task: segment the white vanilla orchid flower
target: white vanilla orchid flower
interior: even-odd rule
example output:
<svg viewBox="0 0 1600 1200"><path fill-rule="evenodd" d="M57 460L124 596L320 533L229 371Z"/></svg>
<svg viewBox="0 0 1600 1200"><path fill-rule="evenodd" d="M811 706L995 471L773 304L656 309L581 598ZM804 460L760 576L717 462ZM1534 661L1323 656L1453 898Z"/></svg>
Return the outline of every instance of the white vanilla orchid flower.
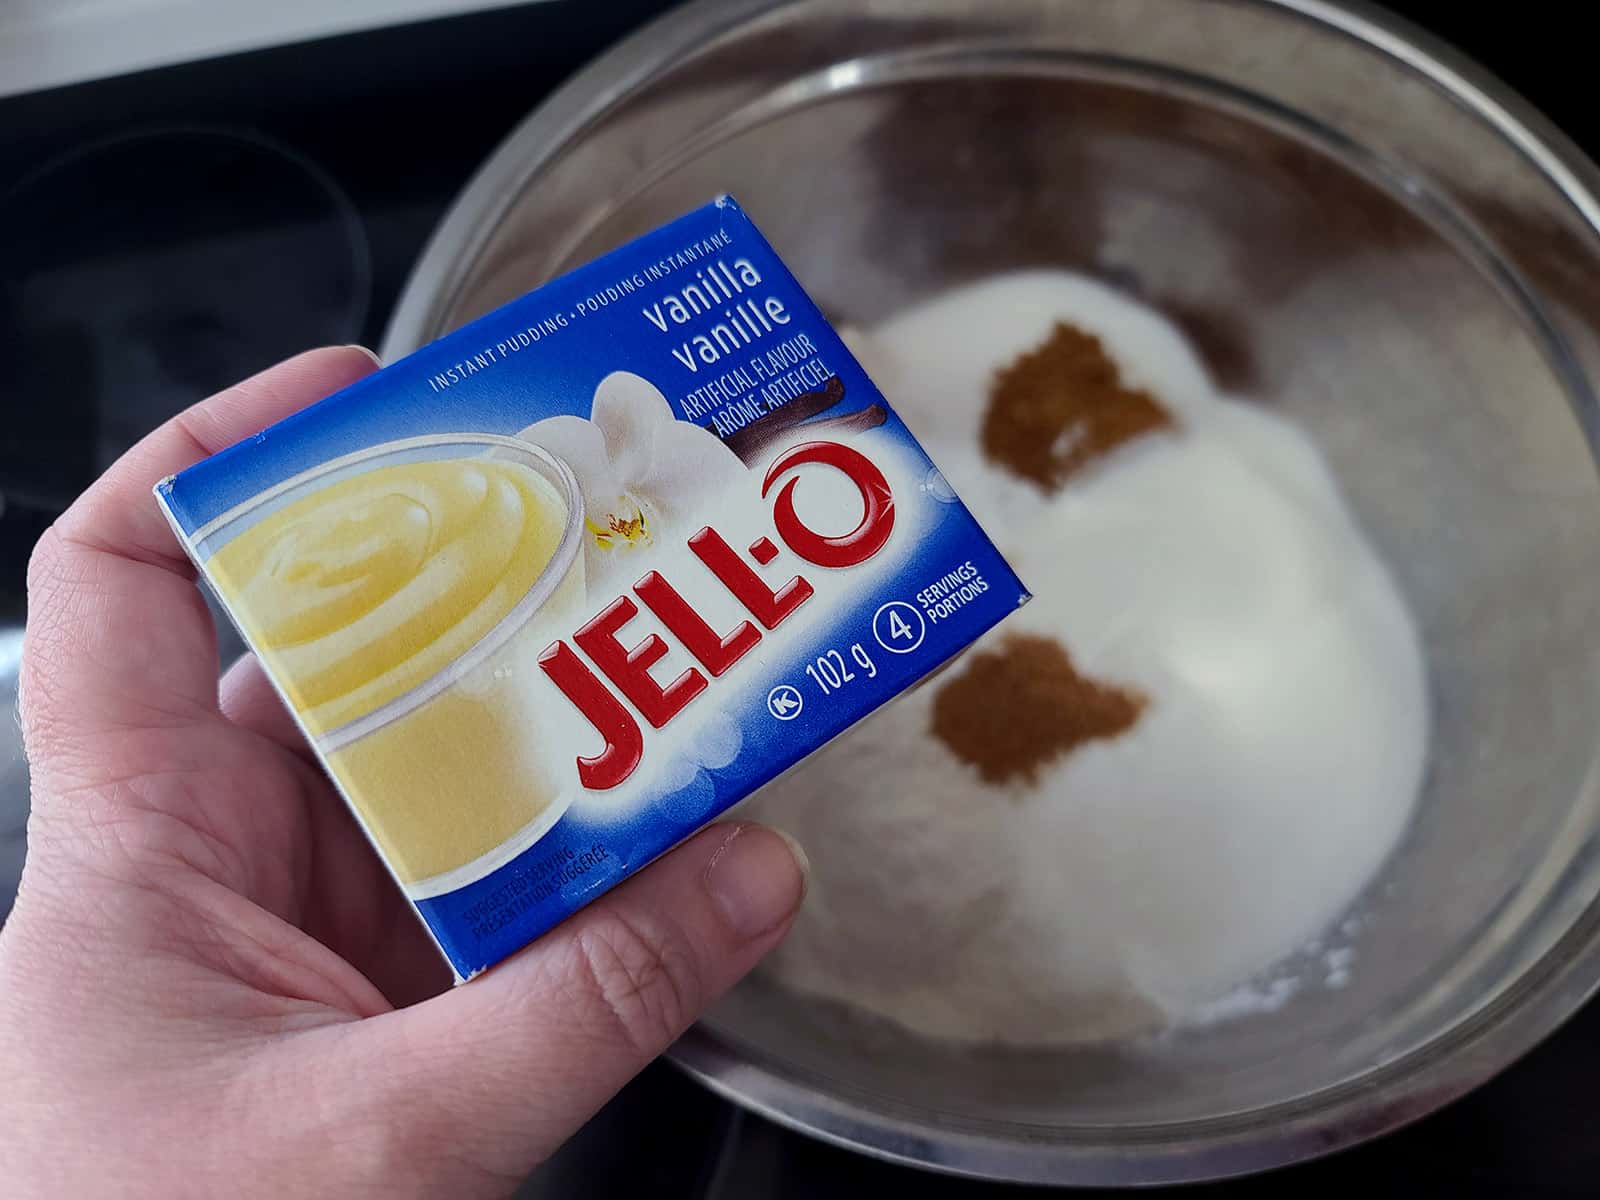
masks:
<svg viewBox="0 0 1600 1200"><path fill-rule="evenodd" d="M518 436L555 454L568 463L579 483L586 511L585 561L589 580L601 579L628 553L657 544L669 529L675 535L708 495L746 475L744 463L713 433L676 417L662 393L647 380L630 372L614 372L598 384L589 420L567 414L545 419L525 428Z"/></svg>

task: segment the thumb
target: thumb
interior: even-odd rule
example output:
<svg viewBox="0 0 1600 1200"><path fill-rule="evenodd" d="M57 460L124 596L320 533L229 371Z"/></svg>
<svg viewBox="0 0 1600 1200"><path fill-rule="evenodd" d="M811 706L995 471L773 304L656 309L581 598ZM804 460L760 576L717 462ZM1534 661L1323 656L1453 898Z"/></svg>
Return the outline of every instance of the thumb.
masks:
<svg viewBox="0 0 1600 1200"><path fill-rule="evenodd" d="M806 866L803 852L783 834L746 822L711 826L511 959L466 985L421 1004L359 1023L363 1079L373 1081L387 1100L381 1119L419 1162L479 1169L490 1179L519 1178L555 1149L632 1077L671 1044L709 1005L755 965L787 933L805 892Z"/></svg>

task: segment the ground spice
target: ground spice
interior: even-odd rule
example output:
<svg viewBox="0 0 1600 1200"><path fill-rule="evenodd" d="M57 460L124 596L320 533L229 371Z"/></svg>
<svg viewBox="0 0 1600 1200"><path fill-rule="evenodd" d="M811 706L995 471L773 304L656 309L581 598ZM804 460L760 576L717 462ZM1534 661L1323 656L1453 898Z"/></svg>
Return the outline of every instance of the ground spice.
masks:
<svg viewBox="0 0 1600 1200"><path fill-rule="evenodd" d="M1064 647L1052 637L1014 634L1004 639L997 650L977 650L968 655L963 671L938 689L933 704L933 733L960 759L974 766L987 783L1004 783L1019 779L1035 784L1040 768L1087 741L1114 738L1136 724L1148 701L1136 692L1094 681L1078 673Z"/></svg>
<svg viewBox="0 0 1600 1200"><path fill-rule="evenodd" d="M1132 438L1173 425L1171 414L1148 392L1124 387L1116 363L1108 356L1098 338L1064 322L1057 322L1047 340L996 373L983 423L982 444L987 457L1050 491L1060 487L1070 475Z"/></svg>

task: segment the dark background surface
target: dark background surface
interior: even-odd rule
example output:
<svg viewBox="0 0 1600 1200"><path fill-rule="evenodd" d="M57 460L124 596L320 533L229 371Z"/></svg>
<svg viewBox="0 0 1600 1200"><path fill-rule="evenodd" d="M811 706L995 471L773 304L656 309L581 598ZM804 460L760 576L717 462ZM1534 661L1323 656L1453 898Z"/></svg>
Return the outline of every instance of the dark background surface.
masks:
<svg viewBox="0 0 1600 1200"><path fill-rule="evenodd" d="M377 342L412 261L456 193L499 140L563 78L663 5L659 0L561 0L242 55L0 100L0 333L8 368L0 436L0 626L23 618L22 573L29 547L52 515L138 434L194 400L305 345L327 341ZM1325 1161L1238 1182L1184 1189L1184 1196L1254 1199L1319 1187L1356 1189L1363 1197L1587 1197L1600 1195L1600 1006L1592 1005L1538 1050L1477 1093L1403 1132ZM650 1069L529 1185L528 1195L611 1195L647 1188L656 1197L874 1197L903 1185L932 1200L1013 1194L1017 1191L891 1168L786 1132L723 1104L663 1064ZM1512 7L1401 3L1390 5L1492 68L1598 157L1600 117L1588 86L1596 69L1578 18L1587 6L1563 0L1528 0Z"/></svg>

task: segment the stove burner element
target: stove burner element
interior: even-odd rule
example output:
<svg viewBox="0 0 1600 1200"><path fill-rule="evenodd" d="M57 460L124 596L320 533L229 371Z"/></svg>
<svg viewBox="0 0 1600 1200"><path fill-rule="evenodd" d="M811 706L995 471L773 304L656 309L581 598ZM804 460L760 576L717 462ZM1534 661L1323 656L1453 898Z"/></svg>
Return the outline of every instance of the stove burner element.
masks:
<svg viewBox="0 0 1600 1200"><path fill-rule="evenodd" d="M371 264L364 228L351 202L324 171L295 152L248 133L214 129L154 129L81 148L44 167L0 198L0 321L10 371L8 417L0 433L0 500L15 508L57 512L138 437L181 409L218 389L307 347L356 340L369 302Z"/></svg>

